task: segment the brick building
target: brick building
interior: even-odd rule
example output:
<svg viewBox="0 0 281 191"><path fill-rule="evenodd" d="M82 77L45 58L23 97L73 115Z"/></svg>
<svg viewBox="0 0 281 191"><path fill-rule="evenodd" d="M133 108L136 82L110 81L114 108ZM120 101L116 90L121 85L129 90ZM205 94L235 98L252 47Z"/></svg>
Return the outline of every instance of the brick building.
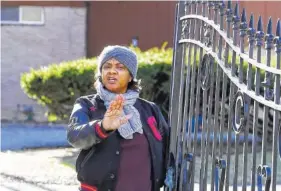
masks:
<svg viewBox="0 0 281 191"><path fill-rule="evenodd" d="M25 116L18 115L17 109L22 110L27 107L32 107L35 113L35 120L39 121L43 121L47 120L44 116L46 109L41 107L34 101L27 97L22 90L20 86L20 77L23 72L27 72L32 68L38 68L53 63L58 63L65 60L77 59L85 56L86 49L85 46L85 31L86 25L85 21L86 11L85 7L75 5L67 6L63 4L55 7L50 1L45 5L40 2L32 2L31 6L22 6L23 2L2 2L1 11L1 100L1 120L10 120L16 117L20 118ZM5 6L6 3L10 6Z"/></svg>

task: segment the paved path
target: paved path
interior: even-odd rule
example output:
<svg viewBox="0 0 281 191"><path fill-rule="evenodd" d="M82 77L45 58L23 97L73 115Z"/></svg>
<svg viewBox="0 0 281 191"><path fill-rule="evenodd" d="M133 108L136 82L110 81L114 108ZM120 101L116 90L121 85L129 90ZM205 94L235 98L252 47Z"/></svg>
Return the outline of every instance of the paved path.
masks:
<svg viewBox="0 0 281 191"><path fill-rule="evenodd" d="M1 167L0 181L1 191L78 191L78 183L76 179L76 174L73 168L68 165L73 163L77 155L77 149L68 148L66 149L38 150L32 150L17 152L1 152L0 156L1 160L0 169Z"/></svg>

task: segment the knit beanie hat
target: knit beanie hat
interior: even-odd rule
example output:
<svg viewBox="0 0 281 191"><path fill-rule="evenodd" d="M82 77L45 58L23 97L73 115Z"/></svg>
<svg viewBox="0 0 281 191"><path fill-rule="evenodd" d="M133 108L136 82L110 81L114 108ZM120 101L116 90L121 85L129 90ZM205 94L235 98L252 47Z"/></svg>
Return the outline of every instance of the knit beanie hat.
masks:
<svg viewBox="0 0 281 191"><path fill-rule="evenodd" d="M131 50L128 48L124 46L115 45L113 46L109 46L105 47L101 53L98 58L98 65L99 71L101 74L101 69L103 64L107 61L113 58L117 60L121 63L126 66L133 77L135 79L136 79L137 69L138 69L137 65L138 65L137 61L137 57L135 53Z"/></svg>

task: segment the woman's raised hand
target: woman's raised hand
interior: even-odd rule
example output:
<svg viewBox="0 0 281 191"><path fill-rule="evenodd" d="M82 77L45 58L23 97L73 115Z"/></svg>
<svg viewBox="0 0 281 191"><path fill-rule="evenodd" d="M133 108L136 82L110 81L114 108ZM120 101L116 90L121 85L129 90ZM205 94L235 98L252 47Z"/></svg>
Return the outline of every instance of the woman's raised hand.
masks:
<svg viewBox="0 0 281 191"><path fill-rule="evenodd" d="M132 116L130 115L126 115L122 116L123 110L124 101L124 97L121 95L117 95L113 101L112 100L106 112L102 121L102 125L104 129L108 131L111 130L115 130L119 128L122 125L128 122L128 119Z"/></svg>

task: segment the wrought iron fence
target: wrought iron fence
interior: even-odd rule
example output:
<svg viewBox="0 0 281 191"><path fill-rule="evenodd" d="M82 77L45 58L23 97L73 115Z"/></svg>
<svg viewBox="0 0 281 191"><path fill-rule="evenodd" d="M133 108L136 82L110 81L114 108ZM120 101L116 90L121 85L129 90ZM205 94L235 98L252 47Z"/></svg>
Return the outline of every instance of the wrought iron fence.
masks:
<svg viewBox="0 0 281 191"><path fill-rule="evenodd" d="M269 190L276 191L281 182L281 123L280 84L281 20L277 21L275 37L272 30L273 23L270 17L268 21L266 32L263 31L263 25L261 15L258 19L256 29L253 15L247 18L245 8L240 14L238 3L218 1L178 1L176 9L176 20L174 38L174 51L170 103L169 123L172 128L168 169L166 181L166 190L240 190Z"/></svg>

